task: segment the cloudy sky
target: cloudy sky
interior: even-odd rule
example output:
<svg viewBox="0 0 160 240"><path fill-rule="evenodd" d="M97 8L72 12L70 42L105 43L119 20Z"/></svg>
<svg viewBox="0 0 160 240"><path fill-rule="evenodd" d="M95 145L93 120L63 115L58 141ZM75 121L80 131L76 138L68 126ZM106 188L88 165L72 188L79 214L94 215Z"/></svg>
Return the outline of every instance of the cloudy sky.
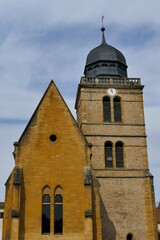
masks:
<svg viewBox="0 0 160 240"><path fill-rule="evenodd" d="M0 0L0 106L0 201L4 201L5 189L4 184L8 177L14 165L14 160L12 156L13 148L13 142L18 140L33 112L52 78L55 82L74 115L74 104L77 87L81 76L82 77L87 54L90 50L100 44L101 40L101 18L104 14L104 24L106 28L106 39L108 43L122 51L126 58L128 66L128 77L140 77L145 86L144 91L144 101L148 148L149 166L154 177L156 201L160 201L160 183L159 179L160 167L160 123L160 105L158 101L160 92L160 0L136 0L132 1L126 0L83 0L79 1L71 0L34 0L30 1L22 0Z"/></svg>

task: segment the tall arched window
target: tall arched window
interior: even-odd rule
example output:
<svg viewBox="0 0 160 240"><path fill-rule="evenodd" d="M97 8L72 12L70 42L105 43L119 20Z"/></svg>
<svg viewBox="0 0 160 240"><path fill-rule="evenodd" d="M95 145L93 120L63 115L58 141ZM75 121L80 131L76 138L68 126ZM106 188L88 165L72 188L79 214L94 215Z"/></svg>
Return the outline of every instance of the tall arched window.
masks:
<svg viewBox="0 0 160 240"><path fill-rule="evenodd" d="M103 114L104 122L111 122L111 113L110 98L108 97L104 97L103 100Z"/></svg>
<svg viewBox="0 0 160 240"><path fill-rule="evenodd" d="M50 188L47 186L46 185L43 189L42 194L42 234L49 234L50 232L50 207L51 203L50 198Z"/></svg>
<svg viewBox="0 0 160 240"><path fill-rule="evenodd" d="M54 233L57 234L62 234L63 232L63 203L62 188L59 186L58 185L55 189L54 198Z"/></svg>
<svg viewBox="0 0 160 240"><path fill-rule="evenodd" d="M124 160L123 147L123 143L121 142L117 142L116 145L116 167L124 167Z"/></svg>
<svg viewBox="0 0 160 240"><path fill-rule="evenodd" d="M113 167L113 163L112 150L112 142L106 142L105 145L105 167Z"/></svg>
<svg viewBox="0 0 160 240"><path fill-rule="evenodd" d="M126 240L133 240L133 236L130 232L127 236Z"/></svg>
<svg viewBox="0 0 160 240"><path fill-rule="evenodd" d="M121 122L122 121L121 112L121 101L119 97L115 97L113 101L114 103L114 121L117 122Z"/></svg>

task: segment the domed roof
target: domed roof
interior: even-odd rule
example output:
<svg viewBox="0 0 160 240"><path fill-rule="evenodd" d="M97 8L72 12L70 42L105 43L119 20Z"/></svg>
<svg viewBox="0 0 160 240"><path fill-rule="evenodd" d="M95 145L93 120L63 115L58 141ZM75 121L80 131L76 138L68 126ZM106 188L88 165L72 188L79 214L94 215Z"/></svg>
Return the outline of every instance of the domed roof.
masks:
<svg viewBox="0 0 160 240"><path fill-rule="evenodd" d="M115 61L120 62L125 65L126 65L126 61L125 58L121 52L115 48L110 45L106 44L102 44L90 51L87 57L86 64L87 65L89 65L98 61Z"/></svg>
<svg viewBox="0 0 160 240"><path fill-rule="evenodd" d="M114 76L127 77L127 66L125 58L123 54L118 50L110 45L106 43L104 34L105 28L103 27L101 28L102 34L102 42L99 46L95 48L90 51L87 57L84 73L86 77L108 76Z"/></svg>

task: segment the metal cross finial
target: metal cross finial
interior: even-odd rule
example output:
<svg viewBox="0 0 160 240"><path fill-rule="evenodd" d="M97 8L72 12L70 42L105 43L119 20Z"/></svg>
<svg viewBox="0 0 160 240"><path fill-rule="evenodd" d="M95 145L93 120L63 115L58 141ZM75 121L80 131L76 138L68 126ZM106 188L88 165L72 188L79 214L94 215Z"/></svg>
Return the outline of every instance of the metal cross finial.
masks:
<svg viewBox="0 0 160 240"><path fill-rule="evenodd" d="M101 19L102 23L102 26L101 31L104 32L105 30L103 22L104 16L102 16L102 21Z"/></svg>
<svg viewBox="0 0 160 240"><path fill-rule="evenodd" d="M103 24L104 15L103 17L102 15L102 19L101 22L102 20L102 25L101 29L102 33L102 45L106 45L105 35L104 34L105 28Z"/></svg>
<svg viewBox="0 0 160 240"><path fill-rule="evenodd" d="M102 16L102 21L101 19L102 23L102 29L104 27L103 22L104 16Z"/></svg>

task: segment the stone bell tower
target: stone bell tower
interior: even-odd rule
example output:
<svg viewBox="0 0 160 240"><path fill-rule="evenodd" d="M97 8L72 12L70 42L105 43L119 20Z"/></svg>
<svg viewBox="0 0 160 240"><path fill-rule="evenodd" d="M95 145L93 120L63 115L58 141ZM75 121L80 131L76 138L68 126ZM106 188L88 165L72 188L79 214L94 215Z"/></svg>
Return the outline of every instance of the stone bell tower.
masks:
<svg viewBox="0 0 160 240"><path fill-rule="evenodd" d="M78 88L76 101L77 119L80 128L88 142L92 144L92 153L91 164L93 172L99 183L100 187L101 202L102 238L104 240L139 240L153 240L157 239L156 232L153 177L149 171L147 155L147 148L145 127L143 105L143 86L139 78L127 78L127 66L125 58L120 51L106 43L104 32L106 28L102 27L102 43L97 47L90 51L87 57L84 73L84 77L81 78Z"/></svg>

